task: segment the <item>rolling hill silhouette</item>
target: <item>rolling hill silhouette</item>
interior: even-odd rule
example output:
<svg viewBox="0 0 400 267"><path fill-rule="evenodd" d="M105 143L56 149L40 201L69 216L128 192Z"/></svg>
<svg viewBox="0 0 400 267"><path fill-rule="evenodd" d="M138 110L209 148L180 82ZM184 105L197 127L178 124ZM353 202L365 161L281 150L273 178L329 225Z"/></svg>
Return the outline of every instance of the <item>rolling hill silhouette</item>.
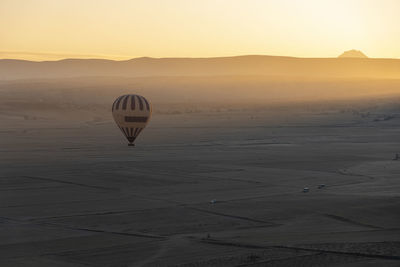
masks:
<svg viewBox="0 0 400 267"><path fill-rule="evenodd" d="M400 78L400 59L350 58L303 58L272 56L262 56L254 55L252 56L220 57L212 58L151 58L145 57L122 61L118 61L99 59L68 59L57 61L47 61L37 62L21 60L5 59L0 60L0 80L55 78L63 78L97 76L147 77L152 76L206 76L239 75L285 76L304 77L342 77L346 78L359 77L393 79Z"/></svg>

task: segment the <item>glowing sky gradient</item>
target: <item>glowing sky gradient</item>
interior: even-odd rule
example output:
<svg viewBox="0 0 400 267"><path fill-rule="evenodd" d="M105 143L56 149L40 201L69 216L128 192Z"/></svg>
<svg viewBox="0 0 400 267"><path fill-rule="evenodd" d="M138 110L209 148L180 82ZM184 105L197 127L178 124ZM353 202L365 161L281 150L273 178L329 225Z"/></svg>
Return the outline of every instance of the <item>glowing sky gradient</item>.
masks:
<svg viewBox="0 0 400 267"><path fill-rule="evenodd" d="M363 51L368 57L381 57L400 58L400 0L210 0L20 0L0 0L0 58L18 58L38 60L55 59L70 57L100 57L114 59L124 59L143 56L158 57L206 57L254 54L281 55L303 57L336 57L345 50L356 49Z"/></svg>

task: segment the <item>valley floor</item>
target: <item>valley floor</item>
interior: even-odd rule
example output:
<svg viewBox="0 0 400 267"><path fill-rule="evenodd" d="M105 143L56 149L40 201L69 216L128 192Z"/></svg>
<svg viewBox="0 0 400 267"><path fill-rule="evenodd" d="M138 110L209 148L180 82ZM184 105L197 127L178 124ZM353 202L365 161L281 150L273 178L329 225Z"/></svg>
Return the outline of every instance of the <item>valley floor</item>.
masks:
<svg viewBox="0 0 400 267"><path fill-rule="evenodd" d="M88 116L73 120L47 119L40 114L25 114L1 113L0 150L0 266L326 266L400 266L400 160L391 160L400 150L400 115L398 111L374 111L366 116L337 110L324 112L309 111L288 113L279 117L279 111L254 111L232 111L171 114L156 114L133 148L128 146L110 116L103 119ZM310 188L308 193L302 192L305 187Z"/></svg>

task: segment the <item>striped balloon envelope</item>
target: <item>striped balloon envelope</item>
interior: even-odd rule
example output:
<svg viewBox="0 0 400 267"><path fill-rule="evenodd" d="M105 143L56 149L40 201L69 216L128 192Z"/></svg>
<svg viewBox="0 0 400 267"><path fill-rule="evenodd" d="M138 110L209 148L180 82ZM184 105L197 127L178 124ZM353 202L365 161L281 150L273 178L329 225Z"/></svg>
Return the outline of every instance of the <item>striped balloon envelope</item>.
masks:
<svg viewBox="0 0 400 267"><path fill-rule="evenodd" d="M139 95L130 94L128 95L123 95L117 98L114 102L112 106L112 114L117 125L128 140L130 146L133 146L134 141L146 126L151 117L152 109L150 102L144 97Z"/></svg>

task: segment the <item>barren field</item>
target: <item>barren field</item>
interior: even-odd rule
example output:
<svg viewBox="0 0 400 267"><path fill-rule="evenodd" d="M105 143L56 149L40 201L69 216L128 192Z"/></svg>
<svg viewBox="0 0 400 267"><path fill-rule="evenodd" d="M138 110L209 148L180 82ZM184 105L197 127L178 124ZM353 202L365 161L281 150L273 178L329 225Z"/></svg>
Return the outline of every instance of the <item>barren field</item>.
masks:
<svg viewBox="0 0 400 267"><path fill-rule="evenodd" d="M400 266L400 160L393 160L396 153L400 153L400 109L397 101L351 109L336 105L314 108L310 103L291 110L283 108L217 108L176 110L171 108L155 112L150 124L137 140L136 147L129 147L112 120L109 108L101 106L86 110L39 109L34 107L2 104L0 115L0 266L268 266ZM308 193L302 192L305 187L310 188Z"/></svg>

